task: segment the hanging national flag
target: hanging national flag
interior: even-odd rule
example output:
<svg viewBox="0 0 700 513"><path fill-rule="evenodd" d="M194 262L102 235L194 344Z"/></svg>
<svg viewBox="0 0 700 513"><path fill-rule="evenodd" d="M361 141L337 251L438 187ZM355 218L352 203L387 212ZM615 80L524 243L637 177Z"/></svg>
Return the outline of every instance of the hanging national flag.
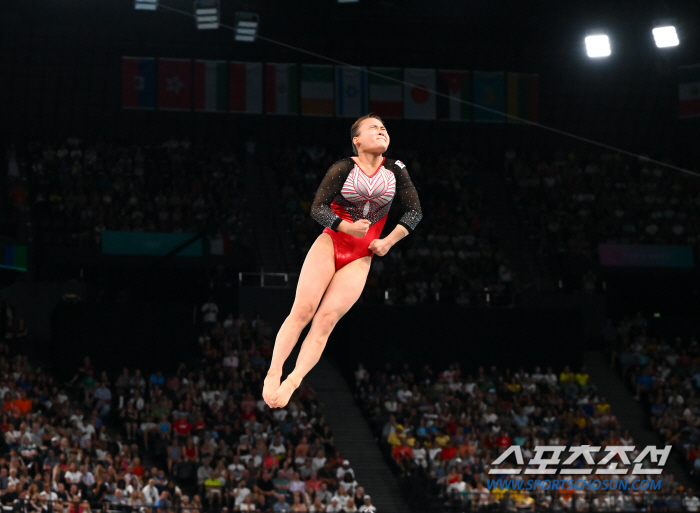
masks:
<svg viewBox="0 0 700 513"><path fill-rule="evenodd" d="M535 74L507 73L507 112L510 116L514 116L521 119L533 122L537 122L538 118L538 94L539 76ZM510 117L506 120L511 123L520 121Z"/></svg>
<svg viewBox="0 0 700 513"><path fill-rule="evenodd" d="M436 116L435 85L436 78L435 69L427 69L405 68L404 73L404 117L407 119L413 119L434 120Z"/></svg>
<svg viewBox="0 0 700 513"><path fill-rule="evenodd" d="M352 67L337 66L336 69L336 115L339 117L347 117L358 118L368 113L367 82L367 74L366 70Z"/></svg>
<svg viewBox="0 0 700 513"><path fill-rule="evenodd" d="M440 119L455 121L473 121L473 110L471 104L472 99L471 94L471 77L469 71L457 70L440 70L438 74L437 91L449 97L441 96L437 98L438 113Z"/></svg>
<svg viewBox="0 0 700 513"><path fill-rule="evenodd" d="M402 75L402 68L371 68L369 80L369 110L382 117L393 118L399 118L403 116Z"/></svg>
<svg viewBox="0 0 700 513"><path fill-rule="evenodd" d="M506 119L504 114L506 106L505 95L505 78L503 72L481 72L475 71L473 74L473 92L474 114L474 121L481 122L502 122ZM480 105L491 110L479 108Z"/></svg>
<svg viewBox="0 0 700 513"><path fill-rule="evenodd" d="M306 115L329 116L334 116L334 71L333 66L327 65L302 65L301 74L301 114Z"/></svg>
<svg viewBox="0 0 700 513"><path fill-rule="evenodd" d="M158 58L158 108L162 110L192 110L192 62L188 59L172 59Z"/></svg>
<svg viewBox="0 0 700 513"><path fill-rule="evenodd" d="M196 60L194 66L194 108L197 111L216 112L224 112L228 110L228 63L224 61Z"/></svg>
<svg viewBox="0 0 700 513"><path fill-rule="evenodd" d="M122 108L149 109L155 109L156 103L156 73L155 58L150 58L122 57Z"/></svg>
<svg viewBox="0 0 700 513"><path fill-rule="evenodd" d="M262 63L256 62L251 63L239 62L232 62L230 65L230 110L233 112L255 114L262 114L262 96L263 92L262 73Z"/></svg>
<svg viewBox="0 0 700 513"><path fill-rule="evenodd" d="M679 67L679 117L686 118L700 116L700 65Z"/></svg>
<svg viewBox="0 0 700 513"><path fill-rule="evenodd" d="M296 64L266 64L266 90L265 94L266 98L266 113L271 114L279 114L283 115L298 114L299 110L299 91L298 68Z"/></svg>

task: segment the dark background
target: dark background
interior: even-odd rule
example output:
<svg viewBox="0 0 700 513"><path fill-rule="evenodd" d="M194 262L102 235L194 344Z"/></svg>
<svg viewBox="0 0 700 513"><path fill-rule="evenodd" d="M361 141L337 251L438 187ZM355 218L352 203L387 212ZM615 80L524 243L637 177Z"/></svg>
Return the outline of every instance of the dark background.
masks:
<svg viewBox="0 0 700 513"><path fill-rule="evenodd" d="M641 0L584 2L512 1L365 1L355 4L338 4L332 0L264 1L223 1L222 23L232 25L236 10L258 12L261 36L357 65L511 71L540 73L540 121L546 125L626 148L689 164L696 155L697 121L677 121L677 66L700 62L700 2L666 2ZM197 31L193 19L163 8L156 12L135 11L132 1L29 0L5 3L0 21L3 78L0 82L2 133L6 141L33 134L78 133L143 140L163 137L163 132L213 138L226 134L284 137L336 141L339 133L345 134L348 122L313 118L269 119L265 116L121 111L120 104L120 59L122 55L242 60L247 61L323 63L327 60L259 39L255 44L234 42L231 30ZM491 140L499 135L524 144L548 134L510 127L486 127L482 125L394 121L389 126L405 142L418 131L422 141L449 142L449 137ZM609 33L614 54L606 60L587 59L582 41L588 30L604 27ZM656 49L651 33L655 20L673 17L681 39L680 48ZM191 1L165 0L161 4L192 13Z"/></svg>

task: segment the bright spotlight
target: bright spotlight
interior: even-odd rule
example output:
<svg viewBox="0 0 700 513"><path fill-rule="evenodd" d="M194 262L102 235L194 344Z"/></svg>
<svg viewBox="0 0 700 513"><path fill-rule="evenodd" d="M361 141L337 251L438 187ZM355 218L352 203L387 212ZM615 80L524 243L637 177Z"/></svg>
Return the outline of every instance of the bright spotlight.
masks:
<svg viewBox="0 0 700 513"><path fill-rule="evenodd" d="M218 29L220 20L219 1L217 0L195 0L195 13L197 28L201 30L208 29Z"/></svg>
<svg viewBox="0 0 700 513"><path fill-rule="evenodd" d="M254 42L257 34L259 23L259 17L257 13L237 12L234 30L234 37L235 41L248 42Z"/></svg>
<svg viewBox="0 0 700 513"><path fill-rule="evenodd" d="M153 11L157 9L158 5L158 0L135 0L134 7L137 10L151 10Z"/></svg>
<svg viewBox="0 0 700 513"><path fill-rule="evenodd" d="M656 44L658 48L674 47L679 45L679 40L675 26L669 25L671 26L663 26L654 28L652 31Z"/></svg>
<svg viewBox="0 0 700 513"><path fill-rule="evenodd" d="M585 38L586 49L589 57L592 58L607 57L611 55L610 41L607 35L601 34L590 35Z"/></svg>

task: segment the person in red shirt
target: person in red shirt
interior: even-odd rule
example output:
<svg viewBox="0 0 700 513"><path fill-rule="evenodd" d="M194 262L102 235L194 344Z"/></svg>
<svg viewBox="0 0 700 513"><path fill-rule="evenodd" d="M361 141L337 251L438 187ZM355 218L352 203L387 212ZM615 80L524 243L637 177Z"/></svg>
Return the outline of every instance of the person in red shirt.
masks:
<svg viewBox="0 0 700 513"><path fill-rule="evenodd" d="M277 459L275 451L271 448L263 459L263 464L265 469L269 471L279 467L279 460Z"/></svg>
<svg viewBox="0 0 700 513"><path fill-rule="evenodd" d="M397 445L392 451L392 455L396 461L400 463L401 461L412 457L412 448L404 443L405 444Z"/></svg>
<svg viewBox="0 0 700 513"><path fill-rule="evenodd" d="M455 417L453 414L451 414L448 421L444 426L444 431L451 436L455 436L458 426L459 428L459 424L456 422Z"/></svg>
<svg viewBox="0 0 700 513"><path fill-rule="evenodd" d="M180 415L173 424L173 428L176 434L180 439L182 443L190 434L192 426L187 419L186 415Z"/></svg>
<svg viewBox="0 0 700 513"><path fill-rule="evenodd" d="M192 426L192 430L196 433L205 429L206 426L204 421L204 417L200 415L196 423Z"/></svg>
<svg viewBox="0 0 700 513"><path fill-rule="evenodd" d="M250 421L255 422L257 419L256 415L254 411L248 408L245 408L241 413L240 418L242 422Z"/></svg>
<svg viewBox="0 0 700 513"><path fill-rule="evenodd" d="M184 456L184 461L198 461L198 447L194 444L194 440L191 435L187 440L186 444L183 450Z"/></svg>
<svg viewBox="0 0 700 513"><path fill-rule="evenodd" d="M459 481L461 476L461 472L458 472L458 467L454 466L450 471L448 475L446 476L448 485Z"/></svg>
<svg viewBox="0 0 700 513"><path fill-rule="evenodd" d="M452 440L450 440L447 446L443 448L442 449L441 454L442 452L442 460L444 461L448 461L455 457L457 451Z"/></svg>
<svg viewBox="0 0 700 513"><path fill-rule="evenodd" d="M144 472L144 467L141 463L140 458L136 457L138 458L134 458L133 463L133 474L137 475L140 479L141 478Z"/></svg>
<svg viewBox="0 0 700 513"><path fill-rule="evenodd" d="M503 449L508 448L511 444L511 440L509 436L505 433L502 429L499 435L496 439L495 441L497 446Z"/></svg>
<svg viewBox="0 0 700 513"><path fill-rule="evenodd" d="M308 494L313 490L317 492L319 491L322 483L318 478L315 471L311 473L309 478L306 482L305 487Z"/></svg>

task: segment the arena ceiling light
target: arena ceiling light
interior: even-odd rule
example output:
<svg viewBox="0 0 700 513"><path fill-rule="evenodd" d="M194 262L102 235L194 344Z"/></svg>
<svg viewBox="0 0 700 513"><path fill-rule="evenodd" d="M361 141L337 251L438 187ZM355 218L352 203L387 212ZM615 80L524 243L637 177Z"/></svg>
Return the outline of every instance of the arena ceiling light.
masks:
<svg viewBox="0 0 700 513"><path fill-rule="evenodd" d="M586 49L588 57L593 58L599 58L611 56L611 50L609 37L605 34L597 34L593 34L586 36L585 41Z"/></svg>
<svg viewBox="0 0 700 513"><path fill-rule="evenodd" d="M667 25L663 26L657 26L652 31L656 45L659 48L675 47L679 45L679 40L675 26L671 25Z"/></svg>
<svg viewBox="0 0 700 513"><path fill-rule="evenodd" d="M215 29L219 28L220 17L219 0L196 0L194 5L195 11L196 25L199 30Z"/></svg>
<svg viewBox="0 0 700 513"><path fill-rule="evenodd" d="M234 35L235 41L248 42L254 42L257 35L259 23L259 17L257 13L241 12L237 12L236 14L234 30Z"/></svg>
<svg viewBox="0 0 700 513"><path fill-rule="evenodd" d="M135 0L134 7L137 10L149 10L153 11L157 10L158 6L158 0Z"/></svg>

